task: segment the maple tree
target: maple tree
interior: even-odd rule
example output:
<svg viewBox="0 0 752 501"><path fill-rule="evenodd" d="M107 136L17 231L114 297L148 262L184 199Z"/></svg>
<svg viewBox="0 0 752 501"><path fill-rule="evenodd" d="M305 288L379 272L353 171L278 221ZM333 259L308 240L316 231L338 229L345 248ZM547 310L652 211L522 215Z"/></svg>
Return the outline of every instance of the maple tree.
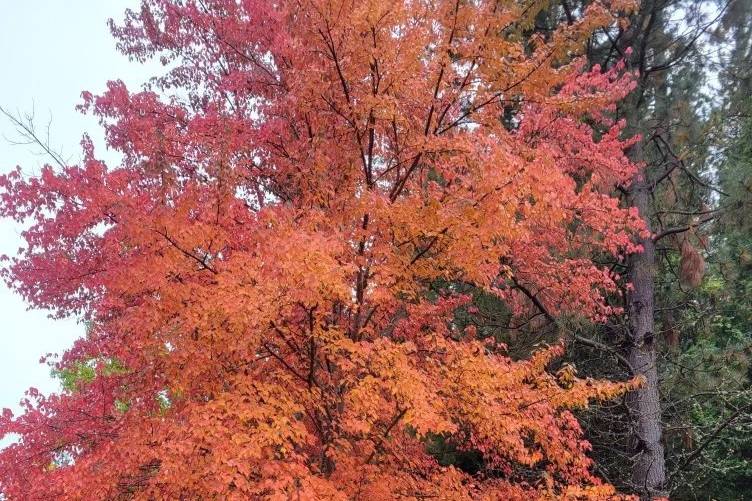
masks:
<svg viewBox="0 0 752 501"><path fill-rule="evenodd" d="M637 170L623 153L632 144L610 113L634 85L621 66L588 69L577 55L594 29L611 24L628 3L591 4L581 18L544 36L527 34L546 2L281 0L148 0L112 29L122 51L135 59L161 58L169 71L153 83L159 91L129 92L121 82L111 82L101 97L85 93L82 108L100 117L109 145L124 154L121 166L105 166L86 137L82 165L44 168L36 178L15 171L0 180L0 214L26 223L26 248L4 268L5 279L33 306L87 319L88 331L54 366L67 382L63 394L44 397L31 389L21 417L3 412L0 434L17 433L20 440L0 452L0 487L7 499L426 499L611 498L616 492L593 475L581 429L569 409L622 393L635 384L580 380L567 365L553 375L547 368L563 346L542 347L530 360L512 361L501 345L453 322L457 310L473 311L471 299L454 285L467 282L501 299L517 314L534 305L552 316L566 314L600 320L614 312L603 296L616 291L615 275L589 258L595 253L622 254L636 250L631 236L643 230L638 215L609 195L614 186L628 183ZM436 439L483 456L483 471L471 472L439 463L426 446Z"/></svg>

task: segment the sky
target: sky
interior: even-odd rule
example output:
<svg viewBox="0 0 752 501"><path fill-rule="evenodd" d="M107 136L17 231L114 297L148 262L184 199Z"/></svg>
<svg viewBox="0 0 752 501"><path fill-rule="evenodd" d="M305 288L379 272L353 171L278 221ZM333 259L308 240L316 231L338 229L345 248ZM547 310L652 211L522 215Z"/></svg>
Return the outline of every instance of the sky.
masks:
<svg viewBox="0 0 752 501"><path fill-rule="evenodd" d="M85 131L94 139L97 156L111 164L118 161L118 154L106 149L101 128L94 117L81 115L74 107L81 102L81 91L102 92L108 80L122 79L130 89L136 89L159 69L154 66L148 68L132 62L117 52L107 24L109 17L120 21L125 8L138 8L139 0L4 0L0 17L0 106L13 113L34 113L36 125L43 130L50 124L50 143L70 163L77 164L81 157L80 140ZM48 317L48 312L28 309L22 298L0 283L0 409L9 408L16 413L21 409L18 404L27 388L34 387L45 393L57 391L60 385L50 374L49 367L38 362L45 353L61 353L84 333L84 327L74 319L53 320ZM0 116L0 172L5 173L19 165L27 173L33 173L50 160L29 146L12 145L10 141L19 137L11 123ZM0 219L0 254L14 255L21 244L20 227L11 221Z"/></svg>

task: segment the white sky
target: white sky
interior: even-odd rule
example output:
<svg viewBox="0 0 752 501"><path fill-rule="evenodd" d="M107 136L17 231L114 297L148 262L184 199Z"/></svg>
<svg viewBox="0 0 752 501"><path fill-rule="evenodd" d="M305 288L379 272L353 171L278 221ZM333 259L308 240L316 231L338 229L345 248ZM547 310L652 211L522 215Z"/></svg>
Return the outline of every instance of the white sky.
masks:
<svg viewBox="0 0 752 501"><path fill-rule="evenodd" d="M111 163L117 160L118 156L104 147L102 131L94 118L80 114L73 108L81 102L80 93L84 90L100 93L108 80L122 79L132 91L159 69L152 66L150 70L129 61L117 52L107 25L107 18L121 19L125 8L138 8L139 0L0 0L0 105L12 112L35 112L37 125L43 129L51 118L51 143L73 164L80 159L80 140L83 132L88 132L97 146L98 156ZM45 393L58 390L58 383L50 377L49 367L39 364L39 358L46 353L62 353L85 329L74 320L56 321L49 319L45 311L28 311L21 298L0 283L0 409L7 407L17 413L19 401L28 387L33 386ZM3 116L0 123L0 172L6 172L19 165L28 173L36 172L47 160L25 146L13 146L4 138L18 138L12 125ZM14 255L21 242L18 227L8 220L0 220L0 254Z"/></svg>

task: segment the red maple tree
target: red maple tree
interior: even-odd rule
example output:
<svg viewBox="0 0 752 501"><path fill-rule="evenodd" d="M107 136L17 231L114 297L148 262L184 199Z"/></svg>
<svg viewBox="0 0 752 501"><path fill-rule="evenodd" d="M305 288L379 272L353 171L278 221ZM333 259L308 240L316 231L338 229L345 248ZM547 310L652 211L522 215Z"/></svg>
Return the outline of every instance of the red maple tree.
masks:
<svg viewBox="0 0 752 501"><path fill-rule="evenodd" d="M521 311L533 297L550 315L571 314L598 320L612 313L602 298L615 290L615 276L589 259L595 253L619 254L634 251L630 236L641 229L638 218L609 195L614 186L628 182L637 170L622 153L630 144L609 112L634 86L622 69L587 69L576 55L594 30L616 21L613 12L629 5L593 3L579 19L543 36L529 30L546 2L474 0L143 0L142 9L112 28L122 51L138 61L160 57L168 71L148 90L130 93L121 82L111 82L103 96L84 95L83 109L100 116L109 146L124 154L121 166L106 166L85 138L83 163L26 177L18 170L0 179L0 214L26 223L26 248L5 268L5 278L33 306L87 319L88 331L55 365L70 383L62 394L44 397L31 390L22 415L0 417L0 434L17 433L20 440L0 452L0 489L7 499L497 499L610 498L615 491L591 474L587 442L569 409L621 393L631 384L581 380L566 369L552 375L545 369L563 347L543 348L527 361L511 361L502 347L455 323L456 312L471 306L456 284L472 284ZM426 445L436 440L482 457L483 469L473 472L439 462Z"/></svg>

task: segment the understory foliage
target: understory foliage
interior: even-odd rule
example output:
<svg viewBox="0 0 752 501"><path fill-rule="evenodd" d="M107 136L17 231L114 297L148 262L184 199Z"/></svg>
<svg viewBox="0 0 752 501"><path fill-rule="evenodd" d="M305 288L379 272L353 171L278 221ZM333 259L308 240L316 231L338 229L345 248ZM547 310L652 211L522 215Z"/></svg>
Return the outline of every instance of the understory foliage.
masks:
<svg viewBox="0 0 752 501"><path fill-rule="evenodd" d="M532 296L548 314L600 320L615 312L603 299L616 292L617 275L588 256L633 253L632 236L643 228L635 212L621 207L609 193L630 181L637 169L623 153L635 140L622 137L623 124L610 118L616 104L634 88L622 67L588 69L578 54L593 31L616 22L615 12L629 5L591 3L578 21L529 37L529 31L544 2L417 0L380 1L148 0L112 29L122 51L138 61L159 57L168 70L149 90L134 92L113 81L102 96L85 93L82 108L101 118L109 145L123 154L121 166L105 166L86 137L81 165L45 169L34 178L15 171L0 180L0 214L25 223L26 248L4 268L5 278L32 306L86 319L88 331L54 366L66 384L61 395L43 396L30 390L23 416L2 413L0 434L18 434L18 441L0 452L0 490L8 500L59 499L602 499L616 497L613 488L593 476L581 430L570 409L619 395L636 384L579 379L567 365L555 373L546 368L563 350L562 345L542 346L527 360L512 361L501 344L456 319L477 312L468 289L503 302L512 316L529 307ZM439 447L475 462L443 461Z"/></svg>
<svg viewBox="0 0 752 501"><path fill-rule="evenodd" d="M728 209L719 216L710 229L712 238L708 254L708 273L701 287L694 291L677 291L675 295L688 297L691 303L667 322L663 329L677 329L684 335L678 346L671 347L675 353L665 372L669 415L673 422L671 455L676 458L677 499L747 500L752 487L752 268L752 196L752 114L752 103L748 97L751 66L743 66L737 95L731 95L725 111L724 151L716 179L723 192L722 202ZM748 44L743 54L749 60L750 55ZM749 26L748 6L744 19Z"/></svg>

